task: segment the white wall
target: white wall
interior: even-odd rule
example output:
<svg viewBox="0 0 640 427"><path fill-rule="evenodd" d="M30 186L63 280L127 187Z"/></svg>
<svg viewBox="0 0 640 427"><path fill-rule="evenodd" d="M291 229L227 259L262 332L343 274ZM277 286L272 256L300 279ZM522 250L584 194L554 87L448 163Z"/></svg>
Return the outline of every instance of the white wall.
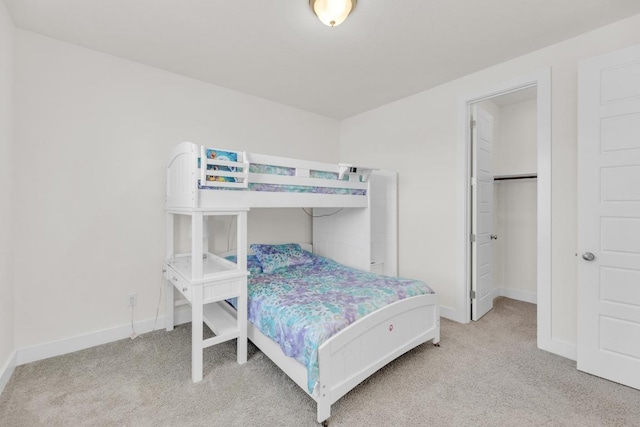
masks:
<svg viewBox="0 0 640 427"><path fill-rule="evenodd" d="M0 255L0 393L8 376L4 377L5 373L9 373L12 369L12 357L15 347L14 292L13 241L13 207L12 174L13 159L12 146L12 94L14 25L3 2L0 2L0 201Z"/></svg>
<svg viewBox="0 0 640 427"><path fill-rule="evenodd" d="M516 180L512 181L496 181L493 187L494 193L494 233L499 237L493 244L493 279L495 296L501 295L520 300L535 303L537 298L537 214L537 185L535 180ZM494 117L493 176L537 173L537 120L535 99L503 105L507 95L477 103L488 112ZM535 97L535 92L530 95Z"/></svg>
<svg viewBox="0 0 640 427"><path fill-rule="evenodd" d="M494 185L495 231L499 238L494 243L494 263L499 271L497 285L500 294L535 303L537 292L537 185L535 180L516 180L512 181L499 181ZM512 175L537 173L537 116L536 99L499 106L500 121L496 129L496 144L494 148L494 175Z"/></svg>
<svg viewBox="0 0 640 427"><path fill-rule="evenodd" d="M15 84L15 187L17 192L16 215L16 342L18 349L130 323L130 310L126 308L126 294L138 293L136 320L154 318L162 278L161 265L164 254L164 213L165 159L173 145L184 140L220 147L323 161L338 161L339 123L334 120L40 36L19 29L16 33ZM303 241L310 241L310 222L304 214L293 212L281 222L288 225L288 236ZM270 238L279 239L281 230L271 228ZM259 238L269 237L262 229Z"/></svg>
<svg viewBox="0 0 640 427"><path fill-rule="evenodd" d="M457 134L458 100L462 97L546 67L552 67L552 335L552 339L571 344L576 341L576 168L577 64L579 60L617 49L640 43L640 14L630 18L470 75L343 121L341 125L341 161L359 163L399 171L400 204L399 208L400 274L424 280L440 294L445 315L452 310L465 310L456 306L456 291L465 285L459 281L457 260L464 249L464 242L457 241L458 177L464 172L458 169Z"/></svg>
<svg viewBox="0 0 640 427"><path fill-rule="evenodd" d="M517 180L513 181L501 181L494 185L495 223L495 232L499 238L494 242L494 265L499 272L495 277L496 286L499 290L498 294L529 302L535 303L537 295L537 185L536 180Z"/></svg>
<svg viewBox="0 0 640 427"><path fill-rule="evenodd" d="M496 139L498 143L494 151L494 175L507 175L537 173L537 130L536 99L520 102L499 107L501 120L496 129Z"/></svg>

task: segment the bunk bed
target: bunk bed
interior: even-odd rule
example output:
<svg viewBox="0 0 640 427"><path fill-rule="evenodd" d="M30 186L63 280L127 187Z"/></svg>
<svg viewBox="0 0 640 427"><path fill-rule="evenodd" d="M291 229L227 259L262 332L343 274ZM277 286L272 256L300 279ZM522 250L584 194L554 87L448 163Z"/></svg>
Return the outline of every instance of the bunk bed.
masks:
<svg viewBox="0 0 640 427"><path fill-rule="evenodd" d="M166 330L174 329L174 306L186 302L192 307L192 381L202 381L202 351L206 347L237 338L237 361L244 364L247 359L247 337L317 402L317 420L322 423L329 418L331 405L380 368L407 351L427 341L440 342L439 298L429 290L415 294L403 292L403 297L359 318L320 343L317 349L317 373L311 379L308 368L292 357L287 356L280 345L247 320L247 256L251 253L246 243L247 213L251 208L312 208L319 218L314 221L313 245L303 245L301 249L345 264L344 268L356 268L352 274L367 275L372 281L377 277L372 259L372 213L384 198L372 194L372 183L377 171L352 165L314 162L228 150L213 149L191 143L181 143L173 150L167 163L166 232L167 245L165 271L167 281ZM235 258L227 259L231 254L214 254L209 251L205 230L206 218L213 215L231 215L236 217L237 236ZM174 249L174 218L177 214L191 216L191 251L177 254ZM388 250L387 273L395 274L394 250ZM215 333L213 338L203 339L203 322ZM174 301L174 287L184 297L184 301ZM330 208L334 210L331 216L322 215Z"/></svg>

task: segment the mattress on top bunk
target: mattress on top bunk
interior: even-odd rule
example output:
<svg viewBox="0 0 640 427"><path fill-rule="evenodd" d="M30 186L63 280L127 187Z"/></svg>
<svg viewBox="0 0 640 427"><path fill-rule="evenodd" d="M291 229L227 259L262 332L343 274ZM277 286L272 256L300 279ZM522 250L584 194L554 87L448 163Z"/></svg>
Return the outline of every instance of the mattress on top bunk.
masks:
<svg viewBox="0 0 640 427"><path fill-rule="evenodd" d="M255 183L249 183L247 189L251 191L279 192L302 193L327 194L350 195L362 196L366 195L366 190L362 189L337 188L313 186L289 185L277 184ZM198 187L202 190L216 190L239 191L243 191L246 189L224 187L202 186L199 181Z"/></svg>
<svg viewBox="0 0 640 427"><path fill-rule="evenodd" d="M366 190L362 189L338 188L318 186L291 185L258 183L253 183L249 182L247 189L251 191L283 192L304 193L328 194L351 195L366 195ZM248 173L287 176L295 176L296 168L250 163ZM333 180L338 181L339 177L338 173L324 171L310 170L309 175L310 178ZM221 187L213 185L202 184L198 179L198 188L205 190L222 190L241 191L246 189L241 188ZM207 182L221 180L227 182L235 182L235 178L210 176ZM214 169L214 165L207 165L207 169ZM348 176L344 176L342 181L348 181ZM228 168L227 166L227 170L234 171L234 167ZM235 161L237 159L233 157L229 160ZM198 159L198 167L200 167L200 159Z"/></svg>
<svg viewBox="0 0 640 427"><path fill-rule="evenodd" d="M303 251L310 261L266 273L256 265L257 259L248 260L254 269L248 280L248 319L265 335L278 343L285 355L294 358L306 367L309 393L313 391L319 376L318 349L323 342L357 320L382 307L403 299L419 295L435 293L422 281L377 275L348 267L326 258Z"/></svg>

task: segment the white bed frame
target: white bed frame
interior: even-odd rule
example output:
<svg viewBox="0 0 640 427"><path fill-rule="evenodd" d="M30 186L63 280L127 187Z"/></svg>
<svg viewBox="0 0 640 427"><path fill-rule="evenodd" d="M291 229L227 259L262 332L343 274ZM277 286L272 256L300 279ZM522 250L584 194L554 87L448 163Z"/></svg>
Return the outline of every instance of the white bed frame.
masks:
<svg viewBox="0 0 640 427"><path fill-rule="evenodd" d="M248 321L248 338L295 382L317 402L317 421L321 423L329 418L331 405L371 375L394 359L417 346L430 340L436 345L439 341L439 307L437 295L429 294L401 300L360 319L322 344L319 349L319 380L312 394L308 393L306 368L294 359L286 356L277 344L264 335Z"/></svg>
<svg viewBox="0 0 640 427"><path fill-rule="evenodd" d="M171 153L167 166L167 183L166 208L210 209L215 208L247 208L330 207L368 207L369 201L367 196L282 192L232 191L199 189L198 182L206 182L206 186L241 190L247 188L249 182L253 183L325 187L364 190L368 189L367 178L373 169L358 167L348 164L332 164L229 150L238 154L238 162L232 162L207 159L207 164L237 168L238 172L214 171L198 167L198 158L205 158L206 147L187 142L176 145ZM295 168L295 176L290 176L249 173L249 163ZM342 176L346 174L350 177L349 181L310 178L311 170L336 173ZM237 182L227 182L207 181L206 176L220 176L236 178ZM360 181L360 177L365 178L364 182Z"/></svg>
<svg viewBox="0 0 640 427"><path fill-rule="evenodd" d="M216 304L231 317L240 316L237 325L246 325L246 335L242 331L238 332L238 363L246 361L246 342L241 346L241 341L246 336L297 384L317 402L317 421L324 422L329 418L331 405L376 371L397 357L431 339L435 345L440 341L440 311L437 294L427 294L401 300L378 310L360 319L326 341L319 347L319 380L311 394L307 389L307 370L301 363L285 355L276 343L264 335L246 319L246 301L240 303L243 309L237 312L227 304ZM206 168L198 168L197 157L204 158L205 148L184 142L173 150L167 166L167 211L169 215L167 239L173 245L173 215L182 213L202 219L202 212L246 210L252 207L366 208L353 210L355 217L347 214L345 218L352 218L354 227L363 222L355 220L370 208L370 192L365 196L302 193L278 193L243 190L233 191L198 189L198 180L205 181ZM220 175L238 177L237 182L229 183L206 182L208 184L246 188L249 181L299 185L369 189L368 177L372 170L348 165L336 165L238 152L238 162L219 162L208 160L209 164L237 167L238 172L214 172ZM202 239L203 225L192 221L192 279L201 284L214 283L215 277L203 277L202 257L208 252ZM249 162L296 168L296 176L265 176L247 173ZM336 254L347 253L340 238L330 242L331 234L323 233L321 242L324 256L331 256L331 250L335 250ZM350 181L327 180L309 178L309 169L348 174L353 177ZM195 382L202 379L202 347L192 343L194 355L198 351L199 357L193 355L192 377ZM190 302L195 307L193 321L200 323L199 334L201 338L203 306L205 302L200 298ZM242 257L247 254L246 231L239 230L237 253ZM173 301L167 301L167 330L173 329ZM365 237L359 245L363 248L371 245L370 228L365 228L359 233ZM246 263L239 261L240 271L246 269ZM173 286L168 279L168 288L173 296ZM369 259L362 269L368 270ZM198 340L198 334L194 334L193 341ZM167 250L167 258L173 252ZM246 298L246 289L241 295Z"/></svg>

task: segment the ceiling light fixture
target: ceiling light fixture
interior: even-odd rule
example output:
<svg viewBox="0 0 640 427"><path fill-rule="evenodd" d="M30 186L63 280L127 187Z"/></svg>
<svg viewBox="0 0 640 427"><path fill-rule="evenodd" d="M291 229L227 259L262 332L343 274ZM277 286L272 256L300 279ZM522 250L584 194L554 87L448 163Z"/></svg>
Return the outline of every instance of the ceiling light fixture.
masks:
<svg viewBox="0 0 640 427"><path fill-rule="evenodd" d="M321 22L328 26L334 27L339 25L346 20L349 15L356 6L357 0L310 0L309 3L311 8Z"/></svg>

